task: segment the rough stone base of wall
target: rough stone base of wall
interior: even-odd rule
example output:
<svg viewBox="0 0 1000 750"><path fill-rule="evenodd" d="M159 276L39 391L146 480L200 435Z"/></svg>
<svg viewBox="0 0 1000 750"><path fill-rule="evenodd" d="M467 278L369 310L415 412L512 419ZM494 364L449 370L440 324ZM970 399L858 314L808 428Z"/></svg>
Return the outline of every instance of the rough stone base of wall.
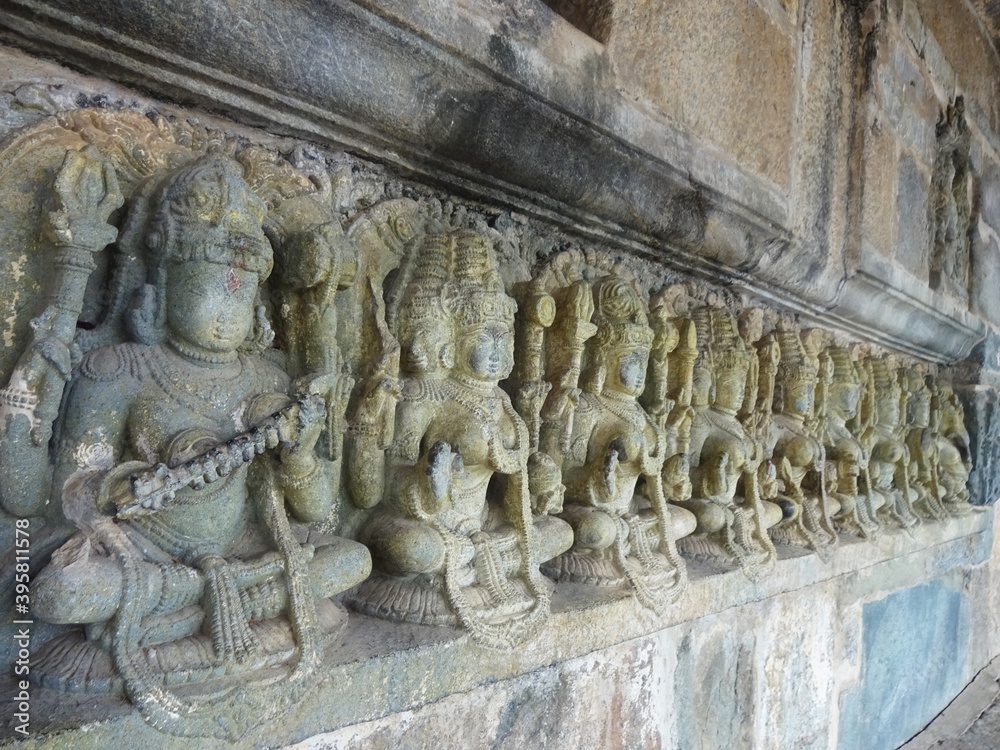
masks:
<svg viewBox="0 0 1000 750"><path fill-rule="evenodd" d="M291 747L313 750L440 748L672 748L698 750L739 748L877 750L896 748L923 729L1000 650L1000 547L991 507L941 525L925 525L911 533L887 533L877 544L844 540L830 563L786 549L771 578L751 585L739 571L719 572L692 565L692 583L681 599L659 620L630 599L601 598L581 587L558 587L551 626L519 652L507 655L486 651L448 629L394 626L353 614L344 641L327 655L325 682L280 723L255 730L238 744L243 747ZM19 747L90 749L120 747L209 748L212 741L169 737L149 727L127 705L105 706L112 718L60 732L94 711L94 699L77 701L36 691L34 737Z"/></svg>

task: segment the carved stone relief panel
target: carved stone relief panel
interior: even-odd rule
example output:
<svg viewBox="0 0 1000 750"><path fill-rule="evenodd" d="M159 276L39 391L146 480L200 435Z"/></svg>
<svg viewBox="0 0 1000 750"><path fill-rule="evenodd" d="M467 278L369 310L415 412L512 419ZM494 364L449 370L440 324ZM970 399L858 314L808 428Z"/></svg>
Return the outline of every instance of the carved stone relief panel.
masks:
<svg viewBox="0 0 1000 750"><path fill-rule="evenodd" d="M959 95L942 113L937 125L937 153L933 170L930 203L933 243L930 266L930 283L932 288L967 301L969 294L970 242L969 231L972 210L970 184L970 157L971 137L964 113L964 99Z"/></svg>
<svg viewBox="0 0 1000 750"><path fill-rule="evenodd" d="M7 263L19 270L3 280L7 327L0 359L0 499L7 527L30 519L35 550L30 613L47 627L31 670L40 690L123 696L155 727L177 735L235 738L292 706L322 675L322 661L349 617L448 628L487 649L515 650L544 630L559 586L584 586L596 596L634 599L639 608L660 617L686 588L690 561L707 570L740 569L754 582L766 577L789 544L831 558L842 534L868 539L968 512L969 441L960 404L945 374L830 331L804 327L795 317L636 257L620 257L500 208L456 204L434 189L393 179L373 164L291 143L282 152L194 124L126 111L82 109L31 126L0 147L0 191L20 196L2 218Z"/></svg>

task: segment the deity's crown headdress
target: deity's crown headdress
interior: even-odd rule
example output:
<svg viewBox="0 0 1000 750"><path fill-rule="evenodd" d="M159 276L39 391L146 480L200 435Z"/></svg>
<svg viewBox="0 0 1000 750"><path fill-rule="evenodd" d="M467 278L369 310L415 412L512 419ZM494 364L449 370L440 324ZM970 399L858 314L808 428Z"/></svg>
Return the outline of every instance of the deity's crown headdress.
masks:
<svg viewBox="0 0 1000 750"><path fill-rule="evenodd" d="M747 371L751 363L751 355L740 333L735 316L729 311L723 308L703 307L694 311L692 316L696 327L700 359L703 355L717 373L741 371Z"/></svg>
<svg viewBox="0 0 1000 750"><path fill-rule="evenodd" d="M838 346L831 346L826 349L826 353L832 365L832 382L839 384L861 384L861 378L858 367L849 348Z"/></svg>
<svg viewBox="0 0 1000 750"><path fill-rule="evenodd" d="M873 360L872 364L873 384L877 391L887 389L896 392L900 391L897 369L889 358L885 357L881 357Z"/></svg>
<svg viewBox="0 0 1000 750"><path fill-rule="evenodd" d="M605 276L593 284L594 310L592 321L598 328L594 340L601 350L649 348L653 344L654 334L649 324L645 306L637 291L628 283L617 277Z"/></svg>
<svg viewBox="0 0 1000 750"><path fill-rule="evenodd" d="M470 327L496 322L512 325L517 304L505 291L494 249L488 239L475 231L463 229L450 229L425 234L411 253L405 275L399 278L395 284L403 286L402 292L390 294L389 319L390 325L405 325L443 316L459 327Z"/></svg>
<svg viewBox="0 0 1000 750"><path fill-rule="evenodd" d="M776 339L779 345L780 353L780 359L778 367L778 379L784 382L816 383L818 379L819 365L818 359L807 351L798 332L793 330L779 330L776 334Z"/></svg>
<svg viewBox="0 0 1000 750"><path fill-rule="evenodd" d="M173 172L160 180L153 193L145 197L149 205L149 217L145 227L145 247L151 268L169 263L198 260L227 265L258 273L262 279L269 275L273 264L273 251L262 230L266 209L264 202L251 191L244 179L243 168L232 159L219 155L209 155Z"/></svg>

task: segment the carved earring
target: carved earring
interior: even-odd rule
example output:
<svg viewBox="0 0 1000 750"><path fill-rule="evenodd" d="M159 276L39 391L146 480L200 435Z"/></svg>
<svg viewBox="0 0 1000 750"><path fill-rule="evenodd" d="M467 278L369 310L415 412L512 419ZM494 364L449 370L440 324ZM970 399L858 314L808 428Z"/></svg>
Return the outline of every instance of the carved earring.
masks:
<svg viewBox="0 0 1000 750"><path fill-rule="evenodd" d="M442 367L447 370L450 370L454 368L456 361L455 348L452 343L446 343L441 349L439 356L439 360Z"/></svg>
<svg viewBox="0 0 1000 750"><path fill-rule="evenodd" d="M128 332L136 342L148 345L153 345L161 343L165 336L165 308L160 299L161 295L155 284L143 284L136 291L132 301L126 314L126 325Z"/></svg>
<svg viewBox="0 0 1000 750"><path fill-rule="evenodd" d="M258 292L254 304L255 315L253 327L248 337L239 348L242 353L249 354L260 354L271 346L275 337L275 333L268 320L266 309L261 300Z"/></svg>

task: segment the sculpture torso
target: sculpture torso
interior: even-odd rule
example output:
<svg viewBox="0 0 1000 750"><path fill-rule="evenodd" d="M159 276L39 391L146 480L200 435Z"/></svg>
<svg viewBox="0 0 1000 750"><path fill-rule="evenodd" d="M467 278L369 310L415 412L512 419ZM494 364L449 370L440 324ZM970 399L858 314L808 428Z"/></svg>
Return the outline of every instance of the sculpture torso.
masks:
<svg viewBox="0 0 1000 750"><path fill-rule="evenodd" d="M106 393L114 393L112 410L125 416L118 445L112 446L115 461L138 460L151 464L162 462L173 467L249 429L251 400L263 394L283 394L289 381L286 374L258 357L241 355L233 362L215 366L190 362L166 345L122 344L93 350L83 358L64 428L66 435L85 437L91 430L79 422L95 402L107 405ZM160 512L129 521L170 554L189 562L206 553L226 554L250 526L251 514L248 504L246 464L215 483L200 489L187 488L180 491L175 504ZM72 440L61 448L70 459L81 447Z"/></svg>
<svg viewBox="0 0 1000 750"><path fill-rule="evenodd" d="M527 447L522 441L524 426L512 407L508 395L496 386L475 390L450 378L415 378L404 379L401 400L396 412L396 438L389 450L390 475L398 468L411 468L430 447L439 442L447 443L462 456L463 469L453 475L450 490L451 503L446 512L449 526L467 533L481 529L487 514L486 496L489 482L494 473L515 474L527 459ZM394 489L390 487L389 501L393 502Z"/></svg>

